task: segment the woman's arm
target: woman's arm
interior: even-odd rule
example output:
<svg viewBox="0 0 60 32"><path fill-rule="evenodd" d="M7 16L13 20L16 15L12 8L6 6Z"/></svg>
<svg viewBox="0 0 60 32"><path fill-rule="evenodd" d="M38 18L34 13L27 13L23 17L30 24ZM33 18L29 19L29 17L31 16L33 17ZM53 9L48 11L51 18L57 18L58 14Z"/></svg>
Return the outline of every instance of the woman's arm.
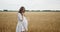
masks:
<svg viewBox="0 0 60 32"><path fill-rule="evenodd" d="M18 17L19 21L23 21L23 16L19 13L18 12Z"/></svg>

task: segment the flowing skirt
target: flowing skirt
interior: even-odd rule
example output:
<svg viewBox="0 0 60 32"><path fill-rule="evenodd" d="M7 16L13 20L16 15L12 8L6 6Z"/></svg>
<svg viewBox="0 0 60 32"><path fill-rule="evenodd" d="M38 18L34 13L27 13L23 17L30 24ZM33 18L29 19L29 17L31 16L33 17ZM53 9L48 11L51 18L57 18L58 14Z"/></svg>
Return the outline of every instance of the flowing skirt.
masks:
<svg viewBox="0 0 60 32"><path fill-rule="evenodd" d="M28 22L26 21L20 22L18 21L16 28L16 32L17 32L25 31L25 28L28 32Z"/></svg>

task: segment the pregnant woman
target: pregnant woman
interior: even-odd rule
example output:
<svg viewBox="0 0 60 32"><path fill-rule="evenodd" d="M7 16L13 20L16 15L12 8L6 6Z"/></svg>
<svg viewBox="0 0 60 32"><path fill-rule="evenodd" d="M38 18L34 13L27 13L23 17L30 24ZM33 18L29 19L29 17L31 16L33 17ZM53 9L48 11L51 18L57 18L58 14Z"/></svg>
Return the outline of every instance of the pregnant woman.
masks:
<svg viewBox="0 0 60 32"><path fill-rule="evenodd" d="M23 8L22 6L19 10L18 15L18 22L16 28L16 32L27 32L28 30L28 23L26 17L24 16L25 10L24 6Z"/></svg>

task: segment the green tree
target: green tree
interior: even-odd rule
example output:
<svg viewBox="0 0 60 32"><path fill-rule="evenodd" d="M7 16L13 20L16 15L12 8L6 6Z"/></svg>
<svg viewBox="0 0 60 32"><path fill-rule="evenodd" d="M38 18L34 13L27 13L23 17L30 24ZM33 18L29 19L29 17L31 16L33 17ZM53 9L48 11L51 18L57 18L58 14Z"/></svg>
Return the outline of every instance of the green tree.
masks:
<svg viewBox="0 0 60 32"><path fill-rule="evenodd" d="M5 11L9 11L7 10L2 10Z"/></svg>

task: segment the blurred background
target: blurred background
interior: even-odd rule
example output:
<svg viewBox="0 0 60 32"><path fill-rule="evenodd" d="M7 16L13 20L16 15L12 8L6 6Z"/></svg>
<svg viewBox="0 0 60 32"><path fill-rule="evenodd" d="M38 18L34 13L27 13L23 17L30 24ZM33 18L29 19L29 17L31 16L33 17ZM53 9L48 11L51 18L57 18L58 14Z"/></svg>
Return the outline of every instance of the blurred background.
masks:
<svg viewBox="0 0 60 32"><path fill-rule="evenodd" d="M26 11L25 16L27 17L28 23L28 32L60 32L60 0L0 0L0 32L16 32L16 26L18 21L17 14L19 10L20 7L23 6L25 7Z"/></svg>

